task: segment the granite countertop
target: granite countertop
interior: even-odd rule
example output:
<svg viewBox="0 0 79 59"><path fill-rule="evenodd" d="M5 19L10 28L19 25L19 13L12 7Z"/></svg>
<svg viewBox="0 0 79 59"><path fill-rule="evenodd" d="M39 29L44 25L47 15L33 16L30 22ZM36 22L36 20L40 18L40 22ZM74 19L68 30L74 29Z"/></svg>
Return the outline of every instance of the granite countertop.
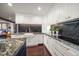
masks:
<svg viewBox="0 0 79 59"><path fill-rule="evenodd" d="M56 36L52 36L48 34L43 33L46 35L52 38L53 38L58 41L74 49L78 51L79 51L79 45L75 44L65 40L61 39Z"/></svg>
<svg viewBox="0 0 79 59"><path fill-rule="evenodd" d="M69 46L69 47L73 47L71 48L78 50L79 52L79 45L77 45L73 43L66 41L57 37L52 37L54 38L60 42Z"/></svg>
<svg viewBox="0 0 79 59"><path fill-rule="evenodd" d="M5 39L5 43L0 43L0 56L11 56L17 54L16 50L17 51L18 51L24 43L24 40L19 39L15 38L17 39L9 39L11 40ZM4 51L3 52L3 50L4 50Z"/></svg>

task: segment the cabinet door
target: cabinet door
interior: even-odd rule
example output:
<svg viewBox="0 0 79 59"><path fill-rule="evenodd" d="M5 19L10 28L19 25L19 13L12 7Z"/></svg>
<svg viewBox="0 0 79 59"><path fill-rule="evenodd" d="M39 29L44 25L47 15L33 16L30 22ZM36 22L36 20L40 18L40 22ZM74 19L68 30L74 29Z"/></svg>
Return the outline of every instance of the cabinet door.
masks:
<svg viewBox="0 0 79 59"><path fill-rule="evenodd" d="M58 44L55 44L58 51L61 51L59 52L65 56L74 56L79 55L79 53L74 49L58 41L55 42Z"/></svg>
<svg viewBox="0 0 79 59"><path fill-rule="evenodd" d="M37 39L33 38L27 38L26 41L26 46L33 46L38 45L38 43Z"/></svg>
<svg viewBox="0 0 79 59"><path fill-rule="evenodd" d="M56 56L62 56L63 55L58 49L57 45L58 45L55 39L54 39L50 37L46 37L45 42L45 44L47 48L51 54L51 55Z"/></svg>
<svg viewBox="0 0 79 59"><path fill-rule="evenodd" d="M48 36L44 35L44 43L45 47L47 43L47 37Z"/></svg>
<svg viewBox="0 0 79 59"><path fill-rule="evenodd" d="M55 41L55 39L54 39L50 37L49 36L48 43L48 48L50 52L53 56L62 56L62 54L57 50L56 45L57 43Z"/></svg>
<svg viewBox="0 0 79 59"><path fill-rule="evenodd" d="M39 42L39 44L43 44L44 42L44 37L41 33L39 36L39 40L38 38Z"/></svg>
<svg viewBox="0 0 79 59"><path fill-rule="evenodd" d="M52 49L56 48L54 46L54 41L52 40L53 39L49 37L48 41L47 39L48 44L47 42L48 49L52 56L53 55L54 56L55 55L55 51L51 49L54 48ZM53 43L53 46L52 44Z"/></svg>
<svg viewBox="0 0 79 59"><path fill-rule="evenodd" d="M51 37L47 36L44 36L44 43L46 47L51 54L51 55L55 55L53 49L52 51L52 47L54 50L54 45L52 45L52 42L54 44L54 42Z"/></svg>
<svg viewBox="0 0 79 59"><path fill-rule="evenodd" d="M48 43L49 37L45 35L44 36L44 45L47 47L49 43L49 41Z"/></svg>
<svg viewBox="0 0 79 59"><path fill-rule="evenodd" d="M78 51L67 45L62 43L62 42L59 41L47 36L44 36L44 43L46 47L51 54L51 55L58 56L79 56L79 51Z"/></svg>
<svg viewBox="0 0 79 59"><path fill-rule="evenodd" d="M38 42L38 44L43 44L43 39L44 41L43 36L42 34L38 34L34 36L36 37L35 38Z"/></svg>

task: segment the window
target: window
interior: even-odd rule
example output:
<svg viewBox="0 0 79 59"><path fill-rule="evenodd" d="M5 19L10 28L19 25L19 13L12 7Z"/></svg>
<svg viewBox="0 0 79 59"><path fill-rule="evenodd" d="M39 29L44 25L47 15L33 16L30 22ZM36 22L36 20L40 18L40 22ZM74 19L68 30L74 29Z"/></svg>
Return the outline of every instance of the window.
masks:
<svg viewBox="0 0 79 59"><path fill-rule="evenodd" d="M2 24L2 29L7 29L7 24L2 23L4 24Z"/></svg>
<svg viewBox="0 0 79 59"><path fill-rule="evenodd" d="M42 25L40 24L28 24L30 25L26 24L19 24L18 29L19 32L42 32Z"/></svg>

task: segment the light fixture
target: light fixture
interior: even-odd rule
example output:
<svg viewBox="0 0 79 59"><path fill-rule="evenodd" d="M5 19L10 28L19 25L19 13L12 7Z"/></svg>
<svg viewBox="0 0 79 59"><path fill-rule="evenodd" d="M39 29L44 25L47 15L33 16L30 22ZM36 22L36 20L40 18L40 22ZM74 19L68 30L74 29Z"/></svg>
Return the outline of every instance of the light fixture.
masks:
<svg viewBox="0 0 79 59"><path fill-rule="evenodd" d="M39 12L41 9L41 7L40 7L37 8Z"/></svg>
<svg viewBox="0 0 79 59"><path fill-rule="evenodd" d="M8 3L9 6L12 7L12 3Z"/></svg>

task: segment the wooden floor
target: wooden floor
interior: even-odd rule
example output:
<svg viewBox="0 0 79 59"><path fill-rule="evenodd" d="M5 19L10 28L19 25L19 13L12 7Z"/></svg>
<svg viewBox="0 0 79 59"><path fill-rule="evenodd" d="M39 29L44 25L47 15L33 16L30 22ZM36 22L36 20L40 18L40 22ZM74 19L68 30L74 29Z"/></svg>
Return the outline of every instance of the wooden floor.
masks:
<svg viewBox="0 0 79 59"><path fill-rule="evenodd" d="M27 50L26 53L27 56L52 56L50 54L44 45L40 45L32 47L27 47L26 50Z"/></svg>

